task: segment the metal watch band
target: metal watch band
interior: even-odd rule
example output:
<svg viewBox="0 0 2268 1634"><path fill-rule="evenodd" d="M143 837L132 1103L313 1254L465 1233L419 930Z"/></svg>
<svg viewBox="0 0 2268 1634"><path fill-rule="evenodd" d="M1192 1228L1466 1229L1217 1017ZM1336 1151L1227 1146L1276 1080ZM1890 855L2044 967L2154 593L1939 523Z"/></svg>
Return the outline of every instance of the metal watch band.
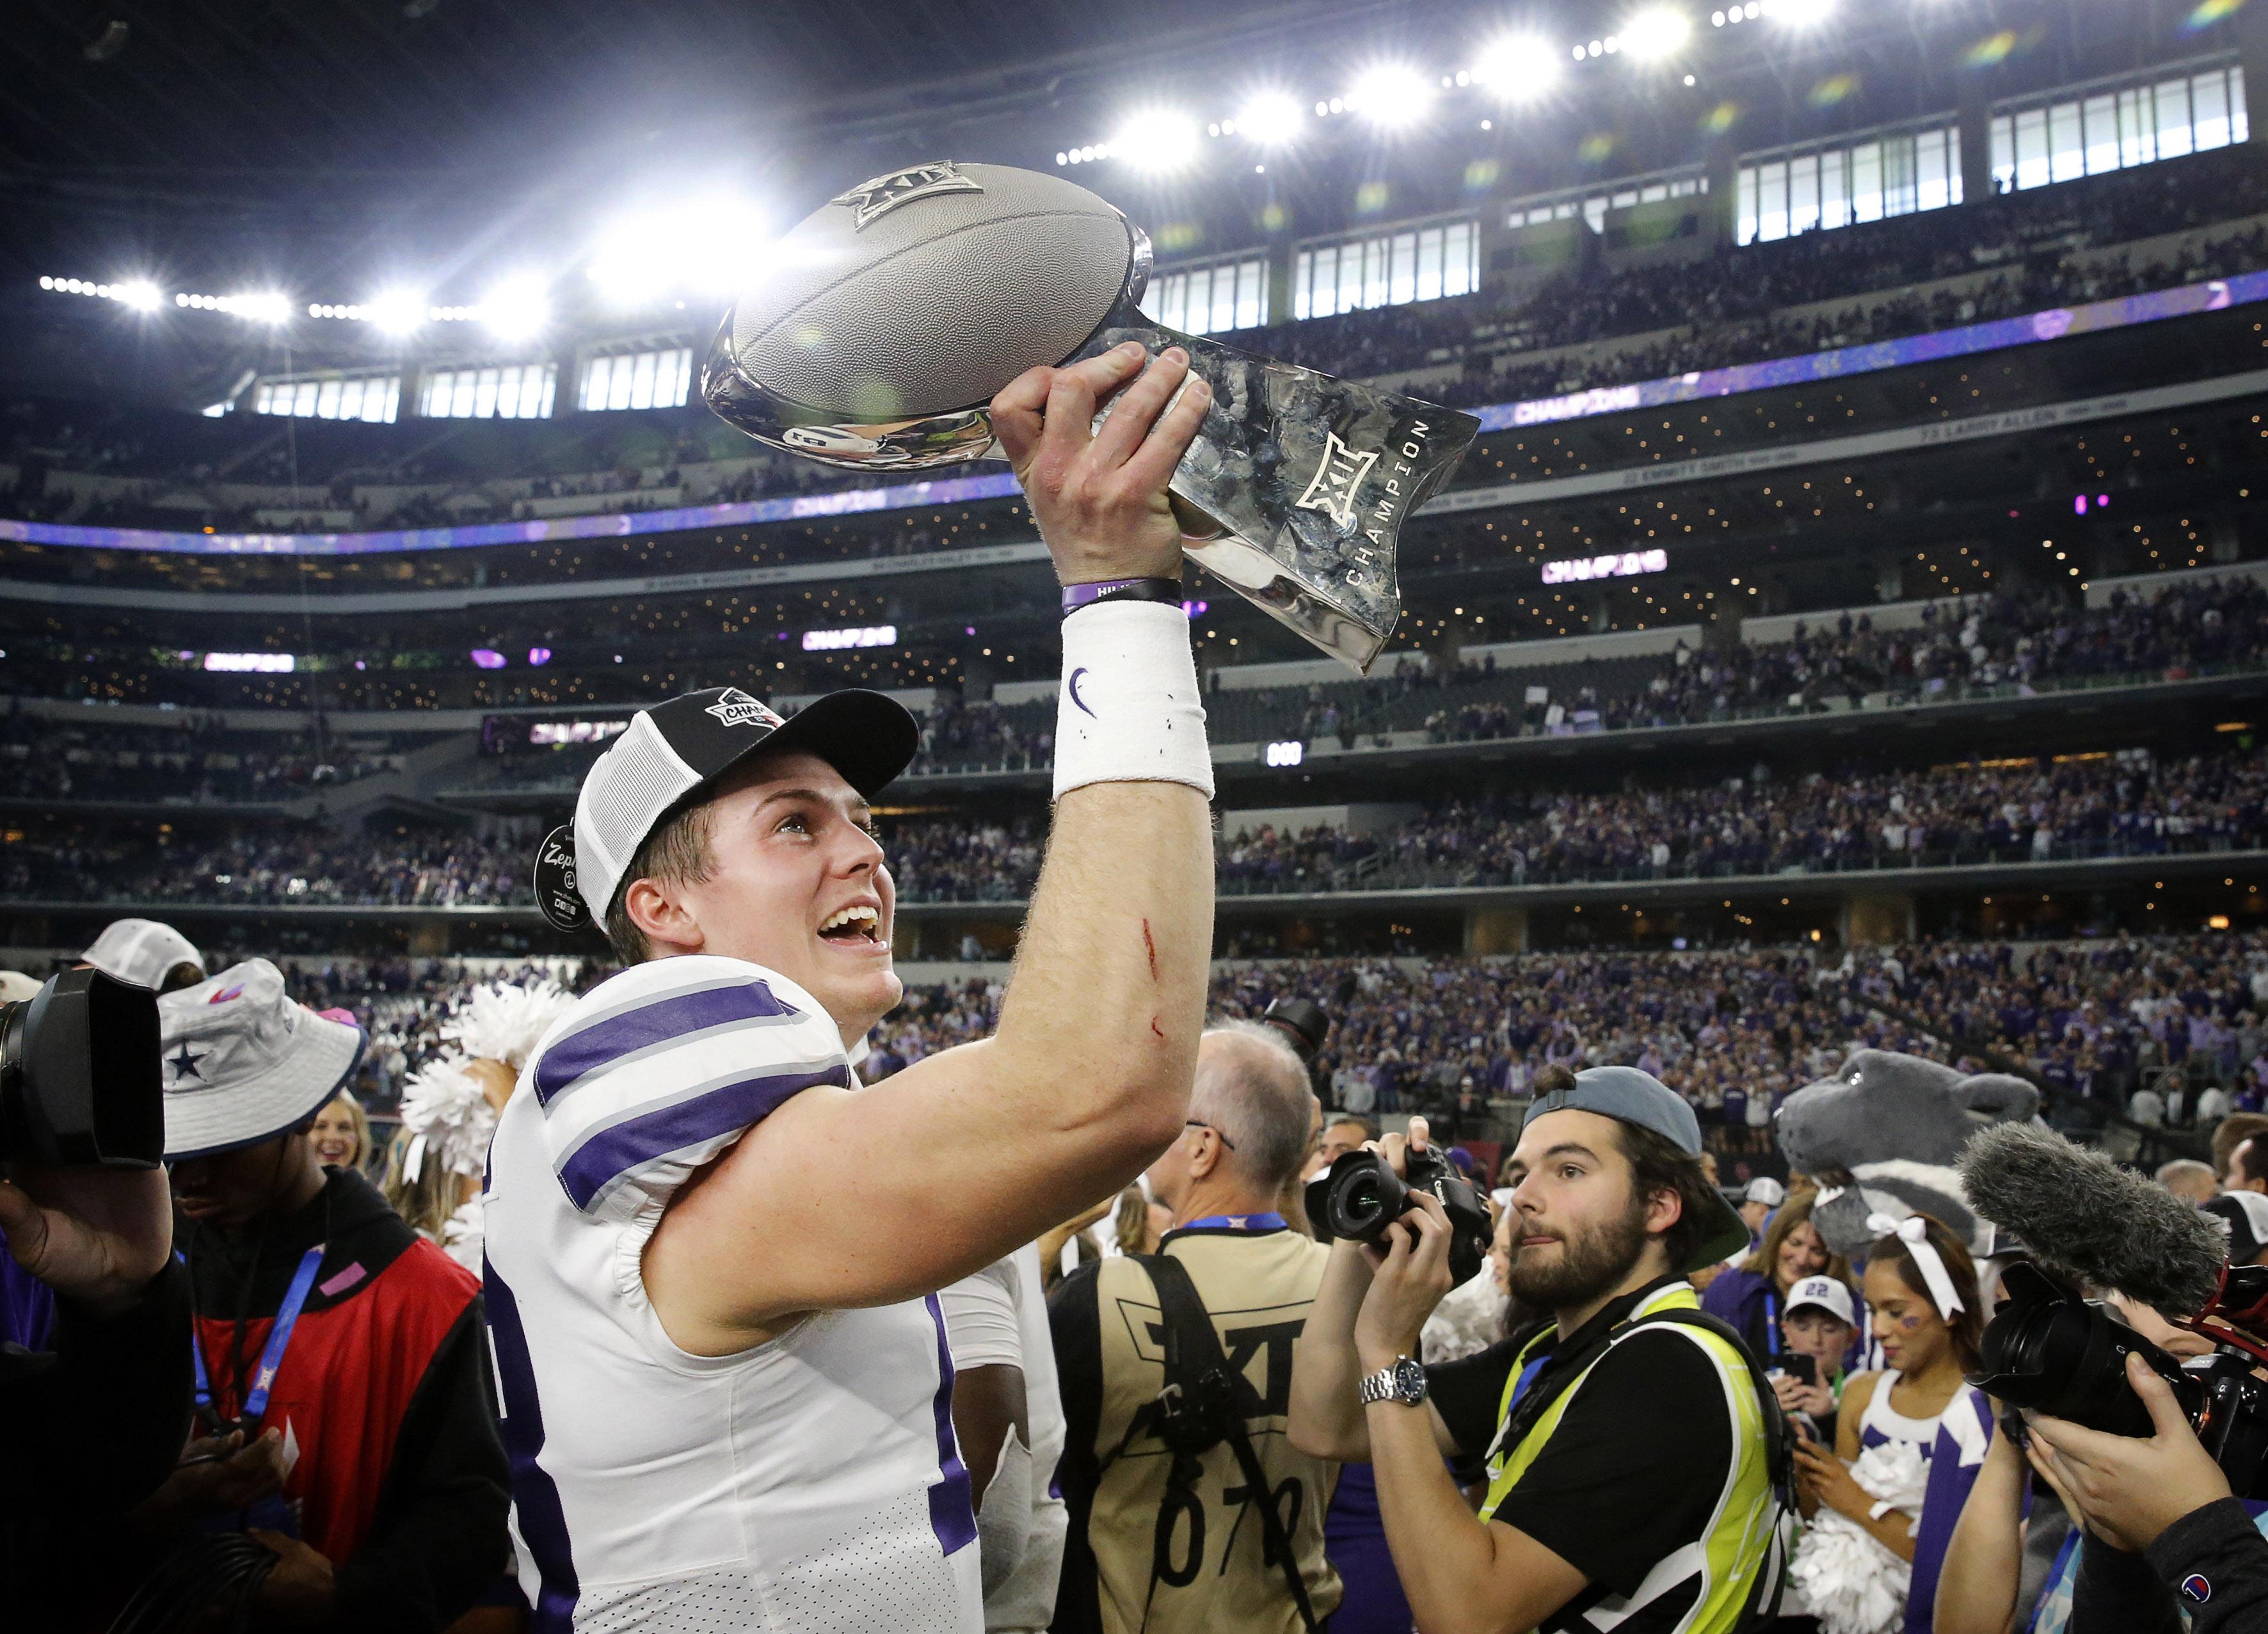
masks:
<svg viewBox="0 0 2268 1634"><path fill-rule="evenodd" d="M1064 616L1099 602L1131 600L1180 604L1183 598L1181 580L1167 578L1143 577L1064 585L1062 589L1062 612Z"/></svg>

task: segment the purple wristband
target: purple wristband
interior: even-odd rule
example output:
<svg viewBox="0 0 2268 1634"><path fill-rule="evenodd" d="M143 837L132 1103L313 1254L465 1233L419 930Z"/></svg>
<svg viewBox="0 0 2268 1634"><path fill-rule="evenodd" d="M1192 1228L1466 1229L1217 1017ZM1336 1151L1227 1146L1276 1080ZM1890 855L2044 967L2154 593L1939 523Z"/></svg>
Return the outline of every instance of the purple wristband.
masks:
<svg viewBox="0 0 2268 1634"><path fill-rule="evenodd" d="M1182 599L1182 585L1179 579L1152 577L1139 577L1064 585L1061 593L1062 612L1064 616L1102 600L1133 600L1170 603L1179 607Z"/></svg>

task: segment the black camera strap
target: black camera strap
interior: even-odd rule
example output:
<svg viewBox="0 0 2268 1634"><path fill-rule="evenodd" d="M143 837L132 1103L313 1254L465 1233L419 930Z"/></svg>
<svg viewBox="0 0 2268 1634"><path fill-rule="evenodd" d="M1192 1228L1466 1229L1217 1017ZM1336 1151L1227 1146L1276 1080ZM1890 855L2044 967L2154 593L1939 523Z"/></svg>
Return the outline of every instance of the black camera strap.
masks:
<svg viewBox="0 0 2268 1634"><path fill-rule="evenodd" d="M1167 1253L1135 1256L1158 1291L1164 1336L1164 1385L1148 1410L1137 1416L1120 1450L1146 1422L1173 1454L1167 1479L1169 1499L1160 1509L1153 1547L1152 1575L1144 1613L1170 1562L1171 1533L1182 1506L1170 1495L1188 1492L1202 1473L1201 1454L1225 1440L1230 1446L1261 1519L1264 1558L1279 1566L1304 1629L1312 1634L1318 1629L1286 1522L1278 1511L1275 1492L1259 1460L1240 1408L1237 1374L1231 1369L1214 1325L1184 1265Z"/></svg>

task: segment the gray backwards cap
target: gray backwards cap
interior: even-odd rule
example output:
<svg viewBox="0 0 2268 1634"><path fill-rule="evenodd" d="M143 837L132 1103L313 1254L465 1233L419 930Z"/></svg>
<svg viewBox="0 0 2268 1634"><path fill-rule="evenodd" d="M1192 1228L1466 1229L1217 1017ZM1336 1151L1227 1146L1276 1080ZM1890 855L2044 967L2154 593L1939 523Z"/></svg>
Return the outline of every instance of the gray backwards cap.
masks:
<svg viewBox="0 0 2268 1634"><path fill-rule="evenodd" d="M1523 1121L1522 1132L1539 1117L1561 1110L1584 1110L1648 1130L1667 1138L1687 1154L1698 1158L1704 1150L1697 1119L1689 1102L1649 1074L1633 1067L1612 1065L1588 1069L1574 1074L1573 1088L1550 1092L1532 1103ZM1731 1203L1712 1187L1707 1194L1714 1207L1705 1226L1712 1226L1681 1270L1697 1270L1719 1262L1750 1245L1749 1229Z"/></svg>

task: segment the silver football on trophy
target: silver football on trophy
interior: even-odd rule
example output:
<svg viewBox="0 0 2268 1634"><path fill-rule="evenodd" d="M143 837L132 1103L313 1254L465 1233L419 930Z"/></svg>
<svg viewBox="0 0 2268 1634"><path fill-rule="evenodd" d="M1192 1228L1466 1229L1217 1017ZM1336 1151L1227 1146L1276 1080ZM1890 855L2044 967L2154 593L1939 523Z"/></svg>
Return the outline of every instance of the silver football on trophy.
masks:
<svg viewBox="0 0 2268 1634"><path fill-rule="evenodd" d="M880 175L837 196L782 238L725 318L702 367L702 394L714 412L762 443L843 468L912 472L998 456L987 406L999 390L1035 364L1063 364L1137 339L1152 354L1180 344L1215 398L1171 484L1189 556L1265 611L1359 672L1367 669L1399 617L1395 541L1406 517L1447 479L1479 428L1473 416L1267 359L1152 323L1139 310L1153 260L1147 237L1107 201L1059 177L1011 167L935 161Z"/></svg>

